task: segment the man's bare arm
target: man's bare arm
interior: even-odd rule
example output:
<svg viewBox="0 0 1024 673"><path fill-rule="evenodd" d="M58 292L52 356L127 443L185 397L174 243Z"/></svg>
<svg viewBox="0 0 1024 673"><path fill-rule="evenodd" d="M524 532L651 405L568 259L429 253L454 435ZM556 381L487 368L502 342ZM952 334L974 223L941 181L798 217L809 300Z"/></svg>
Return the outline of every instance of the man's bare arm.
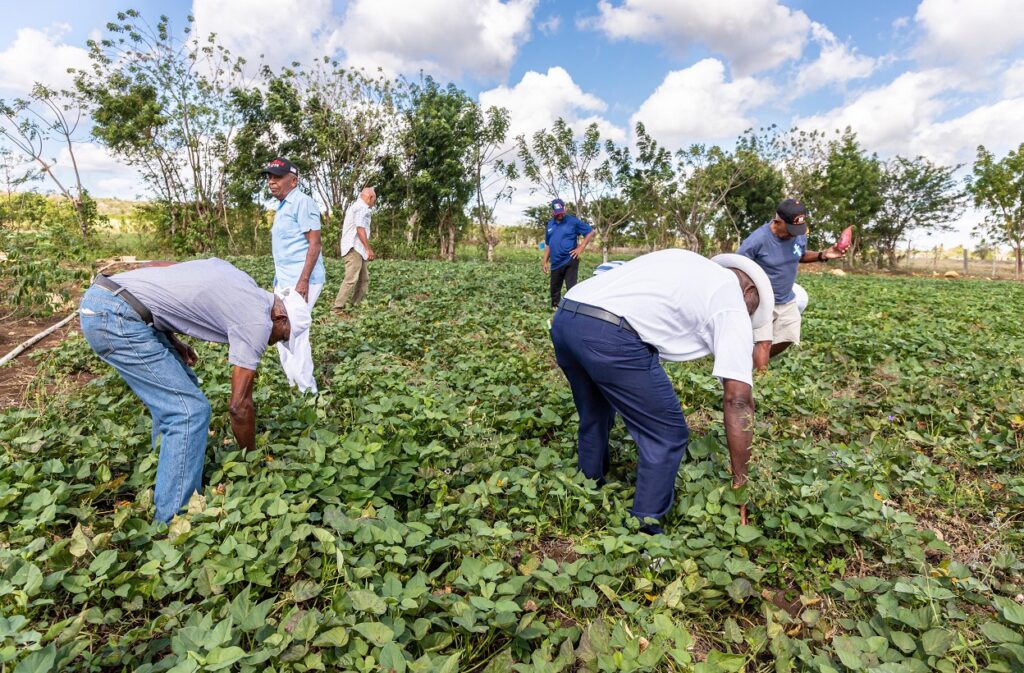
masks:
<svg viewBox="0 0 1024 673"><path fill-rule="evenodd" d="M253 388L256 371L233 365L231 379L231 396L229 404L229 410L232 428L237 443L244 450L250 450L255 448L255 409L253 399Z"/></svg>
<svg viewBox="0 0 1024 673"><path fill-rule="evenodd" d="M751 453L750 448L753 435L754 405L751 385L731 379L723 379L723 402L724 420L731 467L733 488L739 488L747 483L748 466ZM742 504L740 508L741 523L746 525L747 521L746 505Z"/></svg>

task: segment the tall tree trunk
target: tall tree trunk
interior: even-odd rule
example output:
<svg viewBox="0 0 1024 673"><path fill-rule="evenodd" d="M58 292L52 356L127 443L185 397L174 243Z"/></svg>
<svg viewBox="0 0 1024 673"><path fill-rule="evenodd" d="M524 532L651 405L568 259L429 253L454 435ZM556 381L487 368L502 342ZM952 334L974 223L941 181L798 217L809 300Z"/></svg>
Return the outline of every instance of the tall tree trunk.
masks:
<svg viewBox="0 0 1024 673"><path fill-rule="evenodd" d="M456 227L453 219L450 219L448 223L448 249L447 260L451 262L455 262L456 242Z"/></svg>

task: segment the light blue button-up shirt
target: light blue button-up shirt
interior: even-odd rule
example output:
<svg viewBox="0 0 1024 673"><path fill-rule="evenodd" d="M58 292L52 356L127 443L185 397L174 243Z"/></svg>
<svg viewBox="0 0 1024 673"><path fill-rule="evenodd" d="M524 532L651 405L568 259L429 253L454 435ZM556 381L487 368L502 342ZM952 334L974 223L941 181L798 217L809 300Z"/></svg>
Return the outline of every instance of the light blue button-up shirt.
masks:
<svg viewBox="0 0 1024 673"><path fill-rule="evenodd" d="M309 196L295 188L278 204L272 228L272 252L275 265L275 287L291 287L297 283L302 272L309 247L305 232L320 230L320 212L317 203ZM325 280L325 271L322 253L318 259L309 280L309 284L323 284Z"/></svg>

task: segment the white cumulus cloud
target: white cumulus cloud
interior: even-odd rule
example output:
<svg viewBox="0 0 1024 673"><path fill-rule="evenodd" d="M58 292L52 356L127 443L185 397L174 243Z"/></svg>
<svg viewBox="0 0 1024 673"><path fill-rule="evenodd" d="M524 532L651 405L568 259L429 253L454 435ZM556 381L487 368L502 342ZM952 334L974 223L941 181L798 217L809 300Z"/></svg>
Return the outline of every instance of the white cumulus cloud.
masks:
<svg viewBox="0 0 1024 673"><path fill-rule="evenodd" d="M821 130L826 132L851 127L858 135L859 140L870 149L884 154L904 150L916 130L935 119L948 107L941 94L964 83L949 69L933 69L919 72L908 72L899 76L889 84L864 92L847 104L821 114L797 118L793 124L804 130Z"/></svg>
<svg viewBox="0 0 1024 673"><path fill-rule="evenodd" d="M528 71L515 86L500 86L480 93L479 102L484 107L504 107L510 111L510 136L523 135L529 136L540 129L550 127L555 120L563 117L574 129L600 119L593 114L605 111L607 107L606 103L596 96L583 91L564 68L555 66L544 73Z"/></svg>
<svg viewBox="0 0 1024 673"><path fill-rule="evenodd" d="M595 95L584 91L563 67L552 67L545 74L529 70L514 86L500 86L480 93L479 102L485 108L493 106L508 108L510 116L509 147L513 144L515 137L522 135L529 139L532 134L544 128L550 128L558 118L563 118L575 132L582 134L583 130L592 123L597 124L602 139L610 139L619 144L626 142L626 131L600 115L607 109L607 104ZM496 211L497 221L503 224L513 224L523 220L523 209L545 201L547 195L531 191L534 186L522 178L514 184L516 189L511 202L500 204Z"/></svg>
<svg viewBox="0 0 1024 673"><path fill-rule="evenodd" d="M71 28L64 23L43 31L32 28L22 28L18 30L13 41L0 54L0 90L9 91L19 95L27 95L34 84L38 82L55 89L70 88L73 77L67 72L68 68L85 68L89 62L87 50L61 42Z"/></svg>
<svg viewBox="0 0 1024 673"><path fill-rule="evenodd" d="M703 45L727 58L733 71L740 75L771 69L786 61L798 59L802 54L811 22L802 11L789 9L775 0L732 0L728 2L708 2L704 0L623 0L618 4L610 0L599 0L599 15L584 21L584 25L599 29L612 39L629 39L662 43L674 50L681 51L695 44Z"/></svg>
<svg viewBox="0 0 1024 673"><path fill-rule="evenodd" d="M335 34L340 25L340 17L334 16L330 0L193 0L193 14L195 18L194 35L203 42L210 33L216 33L219 42L230 50L233 56L245 58L250 64L256 64L262 54L265 62L274 67L289 65L294 61L307 63L316 58L333 55Z"/></svg>
<svg viewBox="0 0 1024 673"><path fill-rule="evenodd" d="M723 63L715 59L705 59L688 68L671 72L632 117L631 125L642 121L649 133L663 144L672 149L683 147L692 143L731 139L758 122L751 111L771 98L773 91L772 85L752 77L740 77L727 82Z"/></svg>
<svg viewBox="0 0 1024 673"><path fill-rule="evenodd" d="M481 79L504 78L516 56L519 48L529 36L537 0L352 0L345 13L343 24L336 38L336 45L345 51L349 64L374 70L381 66L386 72L411 74L420 71L437 76L458 78L467 73Z"/></svg>
<svg viewBox="0 0 1024 673"><path fill-rule="evenodd" d="M922 0L915 15L915 20L924 33L917 50L922 56L944 60L978 63L995 56L1003 55L1010 50L1024 43L1024 2L1017 0Z"/></svg>
<svg viewBox="0 0 1024 673"><path fill-rule="evenodd" d="M1024 96L1024 59L1015 62L1004 74L1002 84L1002 90L1003 96L1009 98L1011 97Z"/></svg>
<svg viewBox="0 0 1024 673"><path fill-rule="evenodd" d="M1003 100L987 105L980 106L953 118L923 125L916 130L909 142L909 154L924 154L935 161L946 164L962 163L970 165L976 157L976 146L982 145L998 156L1004 155L1011 149L1015 149L1024 139L1024 97Z"/></svg>
<svg viewBox="0 0 1024 673"><path fill-rule="evenodd" d="M865 78L872 74L877 64L875 59L857 54L855 50L837 40L833 33L820 23L813 22L811 28L812 40L820 46L820 52L817 59L801 67L795 81L803 94L833 84L842 84L850 80Z"/></svg>

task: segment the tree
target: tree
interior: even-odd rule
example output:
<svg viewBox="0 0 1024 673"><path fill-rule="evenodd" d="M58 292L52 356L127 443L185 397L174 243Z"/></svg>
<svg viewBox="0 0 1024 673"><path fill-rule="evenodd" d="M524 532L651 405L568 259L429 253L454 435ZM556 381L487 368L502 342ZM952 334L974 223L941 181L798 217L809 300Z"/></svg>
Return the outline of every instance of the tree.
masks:
<svg viewBox="0 0 1024 673"><path fill-rule="evenodd" d="M148 25L136 10L128 10L117 14L118 21L107 25L110 36L98 41L88 40L91 68L77 73L76 87L92 107L93 135L125 162L136 167L157 198L158 216L167 223L167 232L176 246L183 250L210 249L219 231L225 234L231 246L233 233L229 222L227 175L232 159L232 138L242 119L231 103L231 92L247 86L242 59L235 59L210 36L203 42L191 35L192 17L181 40L172 31L168 17L162 16L155 27Z"/></svg>
<svg viewBox="0 0 1024 673"><path fill-rule="evenodd" d="M605 158L593 173L594 195L589 204L589 213L592 226L600 238L603 261L607 262L614 236L618 229L630 220L636 202L628 198L631 181L633 177L631 156L628 147L617 147L610 139L605 142Z"/></svg>
<svg viewBox="0 0 1024 673"><path fill-rule="evenodd" d="M600 134L596 123L590 124L585 130L581 139L577 141L575 133L563 119L559 118L554 123L551 131L542 128L532 136L530 144L522 135L517 138L518 152L524 175L536 185L533 191L539 189L551 198L562 198L566 201L572 201L576 206L576 214L586 220L589 216L589 201L595 188L592 173L594 163L598 160L601 149Z"/></svg>
<svg viewBox="0 0 1024 673"><path fill-rule="evenodd" d="M39 173L49 178L72 207L77 220L81 237L87 238L96 219L96 209L95 204L83 186L75 152L76 133L82 116L81 102L69 92L58 92L37 83L33 88L29 99L16 99L10 103L0 100L0 133L31 161L39 165ZM75 184L71 187L65 186L54 171L56 159L46 159L44 144L52 139L64 146L67 151ZM25 175L13 178L16 183L23 183L31 177ZM8 192L12 179L8 176Z"/></svg>
<svg viewBox="0 0 1024 673"><path fill-rule="evenodd" d="M680 186L677 181L671 152L650 136L642 122L638 122L635 127L636 146L637 152L626 194L632 206L633 215L630 230L633 235L643 240L653 248L662 248L670 246L676 235L673 216L673 204L677 198Z"/></svg>
<svg viewBox="0 0 1024 673"><path fill-rule="evenodd" d="M967 196L953 175L961 166L940 166L921 156L911 159L897 156L883 165L881 184L882 198L880 207L867 230L869 238L882 258L892 267L896 266L898 245L914 231L948 231L963 212Z"/></svg>
<svg viewBox="0 0 1024 673"><path fill-rule="evenodd" d="M465 209L474 192L475 182L467 158L474 140L474 103L464 92L453 84L443 88L428 76L423 84L412 87L411 106L406 112L405 140L410 154L411 200L420 220L437 224L439 256L454 262L459 229L466 220Z"/></svg>
<svg viewBox="0 0 1024 673"><path fill-rule="evenodd" d="M1013 250L1015 257L1015 273L1018 277L1022 271L1022 247L1024 243L1024 142L1016 150L1012 150L1002 159L996 160L993 154L982 145L978 147L976 160L967 186L973 197L975 206L987 210L988 214L976 231L992 243L1008 243Z"/></svg>
<svg viewBox="0 0 1024 673"><path fill-rule="evenodd" d="M382 162L398 138L398 103L404 91L402 83L382 76L371 77L362 71L343 68L335 61L324 57L308 69L286 68L279 73L264 69L265 94L258 89L238 89L232 92L234 105L243 114L244 122L234 138L238 164L237 180L248 187L249 195L264 193L258 167L275 156L286 156L301 169L303 179L315 197L328 208L326 226L334 213L343 213L364 186L370 186L380 174Z"/></svg>
<svg viewBox="0 0 1024 673"><path fill-rule="evenodd" d="M494 213L498 203L510 199L514 190L512 183L518 176L515 162L507 160L514 148L505 144L510 121L509 111L504 108L490 107L485 111L478 105L474 105L472 122L473 126L472 134L473 138L469 150L469 161L473 174L475 198L473 213L486 249L486 261L493 261L494 248L500 240L495 228Z"/></svg>
<svg viewBox="0 0 1024 673"><path fill-rule="evenodd" d="M829 142L825 167L819 183L810 188L804 195L813 224L812 234L823 247L835 239L846 226L855 225L863 235L865 228L882 206L882 165L875 155L868 155L861 147L853 131L848 127L838 138ZM871 242L863 239L860 245Z"/></svg>
<svg viewBox="0 0 1024 673"><path fill-rule="evenodd" d="M688 249L700 252L710 222L723 205L726 193L733 183L733 176L726 176L724 172L711 170L716 164L726 159L726 153L718 146L707 147L701 144L693 144L687 148L676 150L676 173L680 186L677 197L671 203L677 233L683 238Z"/></svg>

